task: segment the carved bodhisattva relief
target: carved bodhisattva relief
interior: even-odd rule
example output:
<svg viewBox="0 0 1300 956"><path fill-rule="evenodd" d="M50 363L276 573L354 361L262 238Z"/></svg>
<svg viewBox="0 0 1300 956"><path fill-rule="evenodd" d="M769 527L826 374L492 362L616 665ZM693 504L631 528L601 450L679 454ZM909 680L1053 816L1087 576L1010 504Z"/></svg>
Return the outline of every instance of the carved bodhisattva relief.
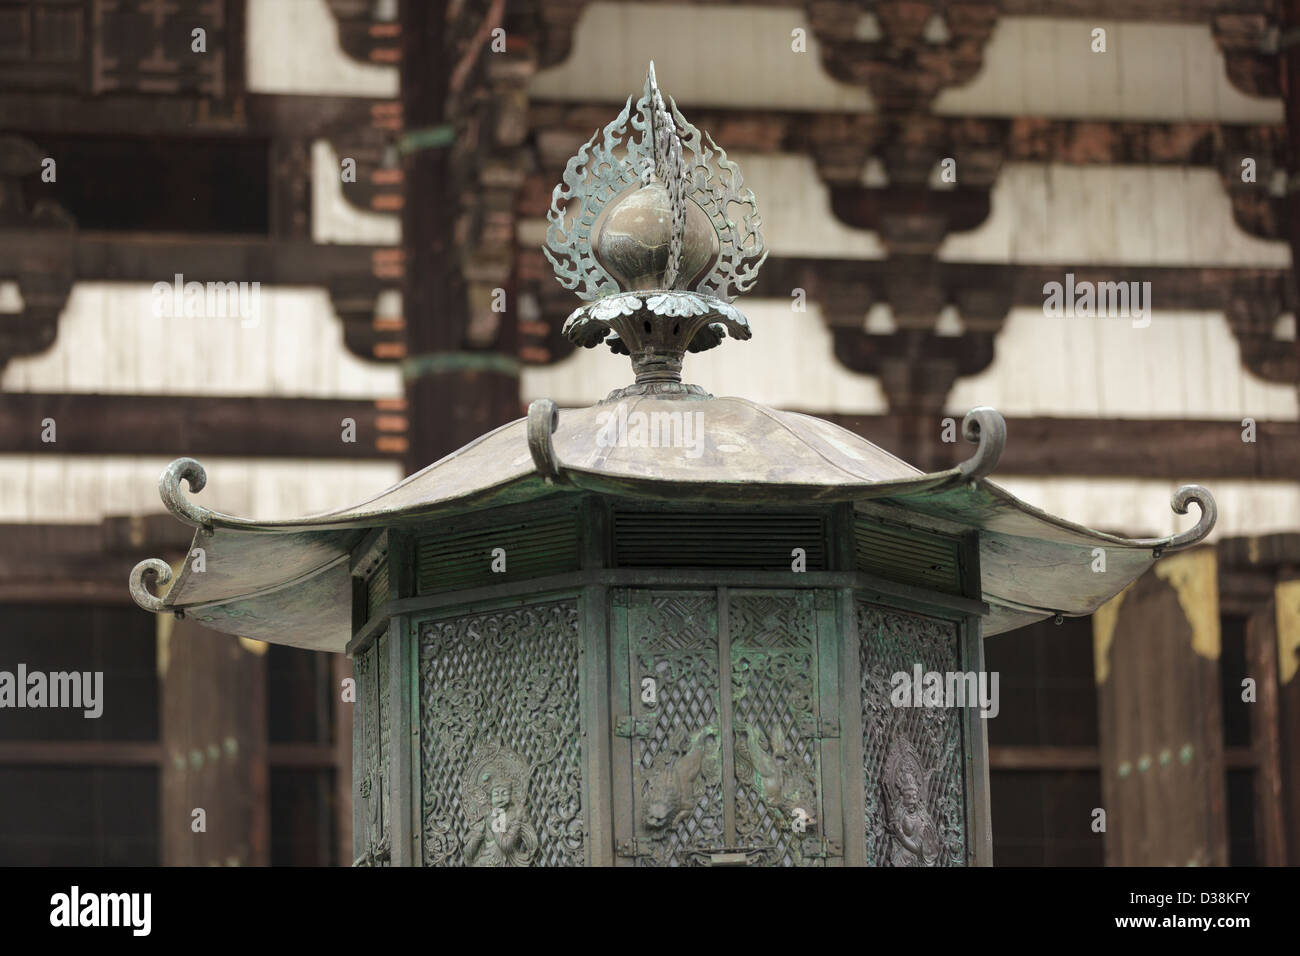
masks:
<svg viewBox="0 0 1300 956"><path fill-rule="evenodd" d="M357 749L358 797L362 803L363 823L361 845L363 850L354 864L364 866L388 866L391 860L391 841L388 823L388 778L385 761L385 745L388 736L385 668L380 665L386 660L376 647L355 656L354 667L357 684L357 706L355 718L360 737L360 745Z"/></svg>
<svg viewBox="0 0 1300 956"><path fill-rule="evenodd" d="M938 831L928 810L930 778L934 775L934 769L926 770L916 749L901 731L896 731L886 758L882 785L887 823L891 838L890 862L894 867L934 866L938 858L940 847Z"/></svg>
<svg viewBox="0 0 1300 956"><path fill-rule="evenodd" d="M470 834L464 848L465 863L474 867L528 866L539 845L536 831L527 819L525 803L530 770L524 758L496 743L476 749L463 783L461 795L466 814L470 821Z"/></svg>
<svg viewBox="0 0 1300 956"><path fill-rule="evenodd" d="M419 624L421 697L422 855L426 866L582 866L586 861L586 836L583 797L577 606L571 599L428 621Z"/></svg>
<svg viewBox="0 0 1300 956"><path fill-rule="evenodd" d="M951 672L961 669L957 626L951 622L889 610L864 603L857 604L862 710L867 864L875 866L961 866L967 864L966 811L961 710L949 707L895 706L890 697L892 674L909 671L919 662L924 671Z"/></svg>

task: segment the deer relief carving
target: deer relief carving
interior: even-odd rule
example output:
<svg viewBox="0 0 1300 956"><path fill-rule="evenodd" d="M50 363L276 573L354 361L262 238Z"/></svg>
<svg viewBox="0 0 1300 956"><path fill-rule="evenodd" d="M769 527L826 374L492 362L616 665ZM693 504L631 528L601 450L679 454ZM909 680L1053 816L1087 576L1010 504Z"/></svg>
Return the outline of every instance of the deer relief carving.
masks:
<svg viewBox="0 0 1300 956"><path fill-rule="evenodd" d="M720 738L716 725L709 724L693 732L682 729L671 746L663 749L657 756L649 778L642 819L645 830L652 832L661 832L677 825L691 815L706 786L717 784L720 779Z"/></svg>
<svg viewBox="0 0 1300 956"><path fill-rule="evenodd" d="M736 727L736 752L737 776L753 787L763 804L776 819L789 826L803 810L805 821L809 809L816 805L815 785L807 767L796 756L788 753L784 736L780 731L769 734L754 725L742 722Z"/></svg>

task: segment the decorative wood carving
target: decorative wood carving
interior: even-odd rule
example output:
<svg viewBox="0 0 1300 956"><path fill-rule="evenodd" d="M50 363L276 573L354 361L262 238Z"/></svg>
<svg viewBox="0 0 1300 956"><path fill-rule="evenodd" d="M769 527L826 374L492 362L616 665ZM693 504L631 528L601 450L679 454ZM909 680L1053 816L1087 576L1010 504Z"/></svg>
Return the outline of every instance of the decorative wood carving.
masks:
<svg viewBox="0 0 1300 956"><path fill-rule="evenodd" d="M867 865L920 866L963 866L967 863L966 815L960 709L950 707L895 707L891 701L891 674L902 671L911 674L917 662L925 672L951 673L961 670L955 624L891 611L860 603L856 608L860 647L863 750L865 760Z"/></svg>
<svg viewBox="0 0 1300 956"><path fill-rule="evenodd" d="M370 648L357 654L353 661L357 684L354 716L360 745L355 752L358 763L357 778L357 795L363 802L364 829L360 845L364 848L356 863L365 866L385 866L390 864L392 847L389 811L390 802L387 754L389 747L386 711L388 660L385 634Z"/></svg>
<svg viewBox="0 0 1300 956"><path fill-rule="evenodd" d="M422 623L419 628L422 804L424 865L523 866L583 866L586 861L586 838L582 792L582 728L579 714L578 615L576 602L561 601Z"/></svg>
<svg viewBox="0 0 1300 956"><path fill-rule="evenodd" d="M244 86L244 0L88 0L79 4L52 0L14 0L0 12L0 86L37 92L64 91L86 95L117 94L175 95L205 98L219 113L230 110ZM194 29L203 29L203 51L195 51Z"/></svg>
<svg viewBox="0 0 1300 956"><path fill-rule="evenodd" d="M377 65L392 65L400 61L400 39L401 25L394 18L377 19L376 15L387 9L395 15L397 4L372 3L367 0L325 0L330 11L337 22L340 48L350 57L362 63Z"/></svg>
<svg viewBox="0 0 1300 956"><path fill-rule="evenodd" d="M54 201L41 195L40 178L44 153L34 142L15 136L0 136L0 230L10 230L14 236L27 237L39 234L45 241L45 254L36 254L27 243L17 243L8 255L0 255L0 276L16 281L23 306L22 311L5 315L0 323L0 371L11 357L41 352L54 342L57 332L57 321L69 295L73 279L74 221L65 209Z"/></svg>
<svg viewBox="0 0 1300 956"><path fill-rule="evenodd" d="M529 866L539 846L537 832L529 821L525 803L531 772L528 762L518 754L496 743L481 745L472 758L462 786L462 803L470 820L470 833L463 852L467 865L475 867Z"/></svg>
<svg viewBox="0 0 1300 956"><path fill-rule="evenodd" d="M843 82L867 86L880 111L926 110L941 90L970 82L982 66L984 48L995 26L999 11L997 2L935 2L931 0L880 0L872 4L846 1L806 3L805 9L821 49L823 65L829 75ZM927 38L927 26L935 15L942 15L947 36L943 39ZM860 39L863 16L873 13L878 38Z"/></svg>
<svg viewBox="0 0 1300 956"><path fill-rule="evenodd" d="M717 627L717 601L714 592L665 592L653 595L636 594L629 612L629 629L634 642L631 651L636 670L632 676L638 692L643 680L650 679L656 686L655 702L646 714L650 729L633 742L633 795L638 865L661 866L689 865L697 854L727 845L724 824Z"/></svg>
<svg viewBox="0 0 1300 956"><path fill-rule="evenodd" d="M820 764L818 753L816 623L811 592L770 595L739 592L732 597L729 610L732 635L730 670L736 770L736 833L740 845L771 845L764 861L770 865L817 865L820 861Z"/></svg>
<svg viewBox="0 0 1300 956"><path fill-rule="evenodd" d="M1221 12L1217 12L1209 19L1217 46L1224 53L1227 76L1232 85L1248 95L1267 97L1282 96L1281 73L1275 38L1272 33L1276 28L1276 13L1271 10L1267 13L1232 9L1236 5L1224 4Z"/></svg>

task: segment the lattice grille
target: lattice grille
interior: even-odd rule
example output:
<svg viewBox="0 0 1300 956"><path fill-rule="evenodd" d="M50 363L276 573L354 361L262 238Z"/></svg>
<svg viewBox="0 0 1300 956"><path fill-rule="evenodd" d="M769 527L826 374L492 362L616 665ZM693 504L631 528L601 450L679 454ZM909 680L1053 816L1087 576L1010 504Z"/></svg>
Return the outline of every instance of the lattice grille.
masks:
<svg viewBox="0 0 1300 956"><path fill-rule="evenodd" d="M580 718L578 609L571 600L426 622L420 628L423 811L425 865L494 865L491 854L476 848L475 840L492 839L495 817L473 804L479 779L469 779L489 765L500 778L511 777L516 796L525 795L506 815L523 834L508 865L582 866L586 859L582 796L582 730Z"/></svg>
<svg viewBox="0 0 1300 956"><path fill-rule="evenodd" d="M386 734L381 728L381 680L386 681L386 660L373 645L355 656L354 667L356 682L356 720L361 743L359 751L358 799L362 801L364 828L356 840L361 850L360 859L367 865L380 866L389 864L391 841L387 823L387 767L383 755L386 751Z"/></svg>
<svg viewBox="0 0 1300 956"><path fill-rule="evenodd" d="M391 847L391 823L390 762L391 740L390 677L388 634L382 633L375 643L375 660L378 688L379 761L378 773L381 819L385 845Z"/></svg>
<svg viewBox="0 0 1300 956"><path fill-rule="evenodd" d="M644 676L654 677L658 690L652 730L637 742L635 801L638 834L653 849L637 858L638 866L689 866L692 852L721 847L725 842L719 752L718 679L716 633L717 607L715 594L663 593L639 595L631 610L630 619L637 683ZM666 816L665 824L646 826L647 814L653 819L661 810ZM700 768L688 779L686 767L698 759Z"/></svg>
<svg viewBox="0 0 1300 956"><path fill-rule="evenodd" d="M921 772L917 781L920 809L912 813L912 826L921 829L932 823L937 839L935 866L960 866L966 863L965 805L962 748L962 712L960 708L896 706L891 703L891 675L898 672L912 673L918 661L923 671L952 672L959 670L958 626L949 622L885 611L865 604L856 605L860 650L864 764L866 792L865 819L868 865L919 865L921 859L909 851L891 831L889 807L897 815L900 801L887 793L887 766L892 748L901 752L913 747Z"/></svg>
<svg viewBox="0 0 1300 956"><path fill-rule="evenodd" d="M772 848L763 860L768 865L816 865L822 860L804 852L805 845L814 851L821 813L819 788L820 764L817 745L816 634L812 595L807 593L777 596L734 594L730 603L732 705L735 730L737 791L736 796L737 839L740 845ZM812 823L800 834L794 828L797 815Z"/></svg>

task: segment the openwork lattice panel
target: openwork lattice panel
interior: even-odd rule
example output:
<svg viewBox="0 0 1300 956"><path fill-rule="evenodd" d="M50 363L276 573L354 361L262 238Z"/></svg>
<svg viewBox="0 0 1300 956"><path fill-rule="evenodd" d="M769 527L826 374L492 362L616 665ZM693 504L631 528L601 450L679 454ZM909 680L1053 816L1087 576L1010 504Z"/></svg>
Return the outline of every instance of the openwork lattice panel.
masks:
<svg viewBox="0 0 1300 956"><path fill-rule="evenodd" d="M891 676L899 671L912 675L918 662L923 672L950 673L961 667L956 623L887 611L864 604L856 605L860 649L867 864L882 866L958 866L966 864L966 837L961 708L894 706L891 701Z"/></svg>
<svg viewBox="0 0 1300 956"><path fill-rule="evenodd" d="M696 855L725 845L721 775L721 739L718 698L717 600L714 592L642 592L635 595L628 615L635 682L639 688L646 677L653 679L656 690L654 704L642 712L649 718L650 728L635 744L634 799L638 838L638 866L690 866Z"/></svg>
<svg viewBox="0 0 1300 956"><path fill-rule="evenodd" d="M389 828L387 759L388 731L384 698L387 685L387 657L375 644L354 657L354 673L356 681L356 703L355 716L359 741L357 794L362 806L363 828L358 840L360 864L374 866L387 866L391 857L391 833Z"/></svg>
<svg viewBox="0 0 1300 956"><path fill-rule="evenodd" d="M578 608L571 600L424 622L419 629L421 700L424 863L431 866L583 866L587 860L582 798L582 729L580 717Z"/></svg>
<svg viewBox="0 0 1300 956"><path fill-rule="evenodd" d="M812 593L791 592L779 595L733 593L730 603L731 689L735 740L737 840L741 846L761 848L764 865L819 865L817 827L821 816L820 773L817 740L816 627Z"/></svg>
<svg viewBox="0 0 1300 956"><path fill-rule="evenodd" d="M375 642L375 658L378 689L379 745L379 760L378 771L380 810L386 849L391 846L391 799L390 774L391 732L390 655L388 634L384 633Z"/></svg>

